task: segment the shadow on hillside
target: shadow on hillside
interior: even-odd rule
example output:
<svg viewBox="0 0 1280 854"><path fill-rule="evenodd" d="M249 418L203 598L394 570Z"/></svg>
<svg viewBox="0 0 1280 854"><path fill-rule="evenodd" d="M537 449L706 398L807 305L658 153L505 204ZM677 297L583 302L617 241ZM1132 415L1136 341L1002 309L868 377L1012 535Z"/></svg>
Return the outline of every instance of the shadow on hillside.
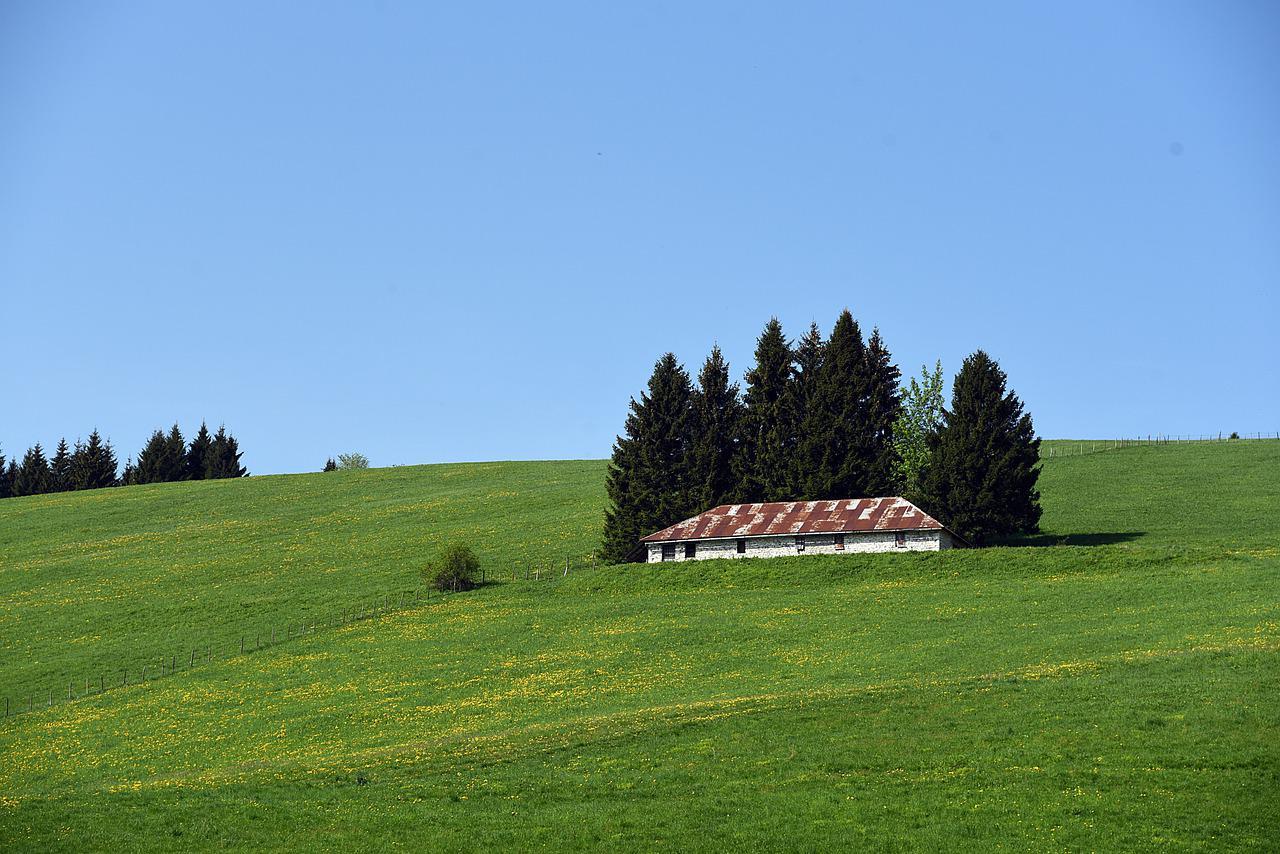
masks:
<svg viewBox="0 0 1280 854"><path fill-rule="evenodd" d="M1091 546L1110 545L1128 542L1141 538L1147 532L1139 531L1113 532L1062 534L1042 534L1012 537L1001 541L998 545L1039 547L1050 546Z"/></svg>

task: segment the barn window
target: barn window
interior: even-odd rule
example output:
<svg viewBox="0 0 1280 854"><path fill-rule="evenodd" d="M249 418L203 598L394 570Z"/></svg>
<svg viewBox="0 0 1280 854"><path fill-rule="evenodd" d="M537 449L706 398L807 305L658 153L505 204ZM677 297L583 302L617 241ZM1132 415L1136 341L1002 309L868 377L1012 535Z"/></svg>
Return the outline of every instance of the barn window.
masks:
<svg viewBox="0 0 1280 854"><path fill-rule="evenodd" d="M746 552L747 540L744 538L739 538L736 542L736 552L739 554L745 554Z"/></svg>
<svg viewBox="0 0 1280 854"><path fill-rule="evenodd" d="M795 538L795 546L797 551L805 551L805 537L802 535L796 535Z"/></svg>
<svg viewBox="0 0 1280 854"><path fill-rule="evenodd" d="M685 559L690 559L695 558L696 554L697 543L686 543L684 549L684 555Z"/></svg>
<svg viewBox="0 0 1280 854"><path fill-rule="evenodd" d="M836 534L834 537L834 546L836 550L844 550L845 546L845 534Z"/></svg>
<svg viewBox="0 0 1280 854"><path fill-rule="evenodd" d="M662 555L661 557L662 561L671 561L675 559L676 549L674 544L662 544Z"/></svg>
<svg viewBox="0 0 1280 854"><path fill-rule="evenodd" d="M907 541L906 534L900 532L895 534L895 547L904 548L906 547Z"/></svg>

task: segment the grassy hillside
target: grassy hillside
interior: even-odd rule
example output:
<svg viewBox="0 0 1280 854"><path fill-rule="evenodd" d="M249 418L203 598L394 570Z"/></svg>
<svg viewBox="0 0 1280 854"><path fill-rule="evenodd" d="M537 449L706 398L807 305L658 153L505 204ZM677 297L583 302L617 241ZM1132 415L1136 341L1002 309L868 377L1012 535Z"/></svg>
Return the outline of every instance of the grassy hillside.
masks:
<svg viewBox="0 0 1280 854"><path fill-rule="evenodd" d="M552 582L504 582L399 614L323 632L158 681L16 717L0 729L0 841L23 849L366 847L370 845L751 848L881 847L1264 848L1275 836L1280 765L1280 560L1275 545L1280 526L1280 442L1127 449L1050 461L1043 477L1046 534L1034 546L925 555L854 556L580 570ZM0 503L0 554L6 675L35 673L22 658L89 660L104 639L71 644L82 619L108 620L126 646L175 624L230 630L253 609L317 608L402 580L419 553L457 527L475 531L495 564L501 524L484 507L526 493L511 509L557 522L564 538L547 537L537 523L517 524L513 547L546 560L591 549L599 526L600 462L376 470L342 483L322 475L152 488L126 503L128 491ZM233 553L239 572L221 569L219 538L200 527L217 519L257 527ZM192 590L187 606L147 613L127 601L186 583ZM134 584L133 596L74 599L76 565L91 590ZM433 522L417 523L412 506L438 503ZM43 619L61 622L27 642L28 625ZM181 495L187 509L151 517ZM269 582L248 570L265 564Z"/></svg>
<svg viewBox="0 0 1280 854"><path fill-rule="evenodd" d="M244 634L330 617L334 611L419 584L419 569L447 538L466 538L489 566L562 566L566 555L582 565L600 541L604 463L599 461L456 464L155 485L0 500L0 692L19 696L129 667L136 673L143 664L213 644L228 648Z"/></svg>

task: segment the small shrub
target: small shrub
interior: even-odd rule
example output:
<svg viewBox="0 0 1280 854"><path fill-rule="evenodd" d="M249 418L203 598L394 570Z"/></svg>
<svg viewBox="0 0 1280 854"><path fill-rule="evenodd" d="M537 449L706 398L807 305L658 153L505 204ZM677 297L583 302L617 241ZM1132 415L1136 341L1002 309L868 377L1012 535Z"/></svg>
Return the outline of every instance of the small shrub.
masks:
<svg viewBox="0 0 1280 854"><path fill-rule="evenodd" d="M1234 431L1230 434L1229 439L1234 440L1238 440L1240 437L1238 432Z"/></svg>
<svg viewBox="0 0 1280 854"><path fill-rule="evenodd" d="M357 452L338 455L338 463L337 467L344 470L361 469L365 469L369 468L369 459L362 454Z"/></svg>
<svg viewBox="0 0 1280 854"><path fill-rule="evenodd" d="M430 565L425 572L428 582L438 590L455 592L473 589L477 584L477 576L479 572L479 560L471 549L464 544L456 543L446 547L434 564Z"/></svg>

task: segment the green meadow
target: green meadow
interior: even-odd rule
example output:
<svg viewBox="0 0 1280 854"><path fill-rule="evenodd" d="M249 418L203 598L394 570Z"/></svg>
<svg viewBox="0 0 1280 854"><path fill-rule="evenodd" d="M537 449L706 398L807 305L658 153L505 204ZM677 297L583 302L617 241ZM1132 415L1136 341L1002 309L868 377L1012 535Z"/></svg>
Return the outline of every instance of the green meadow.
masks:
<svg viewBox="0 0 1280 854"><path fill-rule="evenodd" d="M0 729L0 845L17 850L412 849L877 849L1274 849L1280 822L1280 441L1133 447L1045 460L1043 533L1000 548L939 553L710 562L664 566L593 567L603 502L603 462L487 463L153 486L0 501L0 691L78 681L129 657L140 662L207 642L219 651L195 669L9 718ZM240 654L232 640L259 627L318 620L387 591L410 588L434 548L455 537L473 542L495 581L479 589ZM523 580L527 567L559 568L544 581Z"/></svg>

